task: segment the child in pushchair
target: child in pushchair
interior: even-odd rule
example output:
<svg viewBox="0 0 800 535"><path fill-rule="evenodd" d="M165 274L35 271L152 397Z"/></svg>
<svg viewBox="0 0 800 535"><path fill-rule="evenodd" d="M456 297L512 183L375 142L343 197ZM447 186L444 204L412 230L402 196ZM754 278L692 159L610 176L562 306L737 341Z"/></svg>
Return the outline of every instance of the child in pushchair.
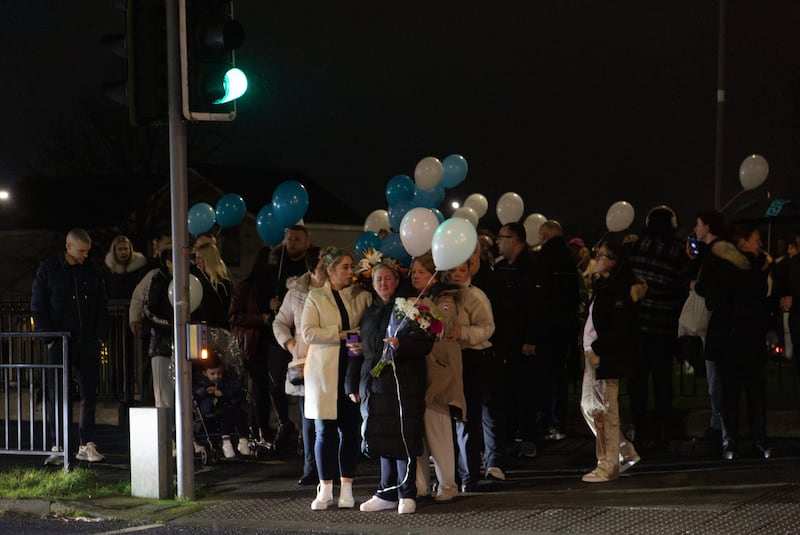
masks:
<svg viewBox="0 0 800 535"><path fill-rule="evenodd" d="M212 453L216 450L215 446L220 442L223 455L227 460L236 457L236 449L242 456L251 456L251 452L246 413L243 407L243 386L240 376L232 369L226 369L221 360L213 356L206 360L200 361L193 373L193 393L197 423L196 430L201 435L195 439L199 442L205 442ZM235 450L231 438L233 434L238 434L238 444Z"/></svg>

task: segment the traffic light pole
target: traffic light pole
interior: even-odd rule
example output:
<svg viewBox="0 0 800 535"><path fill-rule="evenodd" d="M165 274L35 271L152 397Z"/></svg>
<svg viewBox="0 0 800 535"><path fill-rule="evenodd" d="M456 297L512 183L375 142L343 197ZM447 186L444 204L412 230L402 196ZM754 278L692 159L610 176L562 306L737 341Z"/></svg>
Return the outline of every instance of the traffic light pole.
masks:
<svg viewBox="0 0 800 535"><path fill-rule="evenodd" d="M173 247L174 321L175 397L175 417L177 460L177 492L179 498L190 500L195 499L194 476L194 455L191 410L191 371L188 356L186 324L189 316L189 285L188 260L189 246L186 242L180 249ZM171 226L174 244L180 244L188 239L187 227L188 195L186 125L182 119L181 102L181 85L178 0L166 0L165 5L166 10L169 124L170 154Z"/></svg>

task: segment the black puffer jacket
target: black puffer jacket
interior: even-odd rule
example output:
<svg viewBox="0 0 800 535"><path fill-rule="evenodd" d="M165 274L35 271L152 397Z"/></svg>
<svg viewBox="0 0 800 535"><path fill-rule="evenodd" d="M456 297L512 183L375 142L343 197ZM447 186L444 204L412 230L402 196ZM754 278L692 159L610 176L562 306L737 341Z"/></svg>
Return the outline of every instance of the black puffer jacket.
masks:
<svg viewBox="0 0 800 535"><path fill-rule="evenodd" d="M417 336L407 333L398 333L399 343L395 358L396 367L385 366L379 377L373 377L370 372L382 357L387 328L394 304L394 298L387 304L376 298L371 307L365 311L361 324L363 359L360 369L359 389L363 422L364 453L373 457L382 456L396 458L421 455L424 430L425 396L427 386L426 357L433 345L433 338L422 335ZM402 426L400 418L401 404L403 413ZM409 449L406 453L403 437ZM398 403L398 383L400 399Z"/></svg>
<svg viewBox="0 0 800 535"><path fill-rule="evenodd" d="M598 337L592 344L592 350L601 360L596 372L597 379L620 379L626 377L639 350L639 331L638 304L647 292L647 285L630 274L620 274L610 278L598 277L593 288L593 301L591 307L591 318Z"/></svg>
<svg viewBox="0 0 800 535"><path fill-rule="evenodd" d="M174 344L173 334L174 330L174 316L173 307L169 300L168 293L169 284L172 280L172 275L167 268L161 267L153 277L145 301L144 314L151 322L151 335L148 353L151 357L159 356L164 357L169 357L173 354Z"/></svg>
<svg viewBox="0 0 800 535"><path fill-rule="evenodd" d="M32 287L31 310L34 319L36 332L69 332L73 341L89 342L108 338L109 329L108 299L101 270L89 261L82 264L72 265L68 264L64 253L59 253L40 261Z"/></svg>

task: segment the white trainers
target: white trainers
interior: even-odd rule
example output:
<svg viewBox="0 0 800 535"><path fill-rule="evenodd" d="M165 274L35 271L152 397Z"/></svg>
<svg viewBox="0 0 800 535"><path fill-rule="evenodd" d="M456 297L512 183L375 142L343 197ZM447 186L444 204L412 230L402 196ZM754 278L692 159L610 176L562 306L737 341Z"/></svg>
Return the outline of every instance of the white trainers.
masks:
<svg viewBox="0 0 800 535"><path fill-rule="evenodd" d="M317 494L311 505L311 510L325 510L333 504L333 487L332 483L327 484L320 482L317 487Z"/></svg>
<svg viewBox="0 0 800 535"><path fill-rule="evenodd" d="M415 513L416 509L416 500L409 498L401 498L398 507L398 514L410 514Z"/></svg>
<svg viewBox="0 0 800 535"><path fill-rule="evenodd" d="M626 459L620 463L619 473L621 474L631 468L641 460L640 456L636 456L631 458Z"/></svg>
<svg viewBox="0 0 800 535"><path fill-rule="evenodd" d="M354 498L352 492L352 483L348 482L342 482L340 490L340 496L338 500L338 508L353 508L355 504Z"/></svg>
<svg viewBox="0 0 800 535"><path fill-rule="evenodd" d="M222 450L223 454L226 459L231 459L236 457L236 453L229 437L224 437L222 441Z"/></svg>
<svg viewBox="0 0 800 535"><path fill-rule="evenodd" d="M485 476L488 479L492 479L500 481L506 481L506 476L501 468L493 466L486 469Z"/></svg>
<svg viewBox="0 0 800 535"><path fill-rule="evenodd" d="M64 462L63 450L57 446L53 446L50 451L55 453L53 453L45 459L44 464L46 466L63 466Z"/></svg>
<svg viewBox="0 0 800 535"><path fill-rule="evenodd" d="M245 437L240 437L238 444L238 452L242 455L248 457L252 454L249 446L249 439Z"/></svg>
<svg viewBox="0 0 800 535"><path fill-rule="evenodd" d="M104 460L104 456L98 451L95 442L89 442L85 445L81 445L78 452L76 454L75 458L80 461L99 462Z"/></svg>
<svg viewBox="0 0 800 535"><path fill-rule="evenodd" d="M373 512L385 510L393 509L398 507L398 502L394 501L385 500L377 496L374 496L368 500L360 505L360 511L369 512Z"/></svg>

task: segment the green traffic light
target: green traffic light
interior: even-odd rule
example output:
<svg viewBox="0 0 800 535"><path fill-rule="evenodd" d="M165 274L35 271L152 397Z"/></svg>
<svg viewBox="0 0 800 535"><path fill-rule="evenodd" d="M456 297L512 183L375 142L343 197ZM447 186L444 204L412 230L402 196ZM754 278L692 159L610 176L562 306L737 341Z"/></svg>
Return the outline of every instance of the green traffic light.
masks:
<svg viewBox="0 0 800 535"><path fill-rule="evenodd" d="M213 104L223 104L239 98L246 92L248 85L247 78L243 71L237 68L232 68L225 73L223 83L224 93L222 97L213 101Z"/></svg>

